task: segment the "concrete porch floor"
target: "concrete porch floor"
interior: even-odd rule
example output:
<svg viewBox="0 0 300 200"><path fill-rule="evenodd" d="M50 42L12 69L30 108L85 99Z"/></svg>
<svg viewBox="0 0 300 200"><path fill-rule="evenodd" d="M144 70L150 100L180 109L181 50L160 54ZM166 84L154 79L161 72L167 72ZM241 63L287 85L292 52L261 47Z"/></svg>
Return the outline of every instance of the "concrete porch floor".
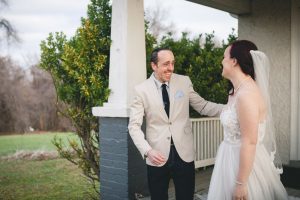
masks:
<svg viewBox="0 0 300 200"><path fill-rule="evenodd" d="M212 166L204 168L196 169L196 184L195 191L194 200L206 200L211 176L213 169L213 167ZM286 188L287 191L289 195L289 200L300 200L300 190L295 189L291 188ZM175 190L174 186L173 181L170 181L169 192L169 200L175 200ZM139 200L150 200L150 197L142 197L144 198L139 198Z"/></svg>

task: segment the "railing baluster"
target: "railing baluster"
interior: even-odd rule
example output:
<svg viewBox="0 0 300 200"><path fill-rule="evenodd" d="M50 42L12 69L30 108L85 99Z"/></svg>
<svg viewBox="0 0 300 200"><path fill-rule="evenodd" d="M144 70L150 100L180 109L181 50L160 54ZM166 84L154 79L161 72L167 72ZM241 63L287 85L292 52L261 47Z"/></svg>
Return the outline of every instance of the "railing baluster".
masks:
<svg viewBox="0 0 300 200"><path fill-rule="evenodd" d="M197 168L212 165L214 164L214 161L217 151L219 145L223 139L223 129L220 122L219 118L199 118L197 119L191 119L192 123L192 129L194 137L194 146L196 151L195 160L195 168Z"/></svg>

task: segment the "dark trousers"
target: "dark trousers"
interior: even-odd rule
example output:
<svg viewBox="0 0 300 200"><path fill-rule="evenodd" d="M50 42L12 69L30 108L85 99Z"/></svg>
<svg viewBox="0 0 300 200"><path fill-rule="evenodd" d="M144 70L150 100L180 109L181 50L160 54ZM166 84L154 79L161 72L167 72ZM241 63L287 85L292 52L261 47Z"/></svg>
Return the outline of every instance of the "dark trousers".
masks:
<svg viewBox="0 0 300 200"><path fill-rule="evenodd" d="M148 183L151 197L151 200L168 200L168 194L169 182L172 177L175 186L176 200L193 200L194 193L195 187L195 168L194 161L189 163L185 162L180 158L174 145L171 145L170 153L168 160L164 166L160 167L156 167L148 165L147 166Z"/></svg>

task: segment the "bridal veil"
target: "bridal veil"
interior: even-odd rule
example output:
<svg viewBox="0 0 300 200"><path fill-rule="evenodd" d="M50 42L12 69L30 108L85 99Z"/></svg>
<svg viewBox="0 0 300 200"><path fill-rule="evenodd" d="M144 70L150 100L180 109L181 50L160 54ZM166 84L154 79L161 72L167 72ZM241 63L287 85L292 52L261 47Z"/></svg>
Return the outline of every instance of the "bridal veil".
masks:
<svg viewBox="0 0 300 200"><path fill-rule="evenodd" d="M272 112L271 103L269 79L270 67L270 63L268 58L263 52L255 50L251 50L250 53L252 57L254 66L255 76L255 80L259 88L260 89L264 99L267 107L266 126L266 130L263 143L264 143L265 147L267 150L273 161L273 163L279 173L282 173L282 163L277 149L276 140L276 136L273 118L272 116Z"/></svg>

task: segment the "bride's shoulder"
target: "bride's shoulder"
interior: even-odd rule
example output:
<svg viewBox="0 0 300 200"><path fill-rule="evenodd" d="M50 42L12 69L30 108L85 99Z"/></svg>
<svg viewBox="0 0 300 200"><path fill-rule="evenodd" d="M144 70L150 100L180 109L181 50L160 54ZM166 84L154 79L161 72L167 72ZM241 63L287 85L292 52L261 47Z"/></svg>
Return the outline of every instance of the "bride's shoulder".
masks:
<svg viewBox="0 0 300 200"><path fill-rule="evenodd" d="M260 95L260 93L259 89L255 83L254 81L251 81L242 88L239 95L238 96L242 98L245 97L255 97Z"/></svg>
<svg viewBox="0 0 300 200"><path fill-rule="evenodd" d="M266 108L265 102L263 97L259 89L256 85L250 85L242 90L241 90L239 95L237 99L237 109L240 114L243 113L248 115L250 113L259 113L259 119L263 119L265 118Z"/></svg>
<svg viewBox="0 0 300 200"><path fill-rule="evenodd" d="M260 102L261 96L259 89L256 84L254 84L250 83L252 84L247 84L240 92L237 97L237 102L240 104L258 104Z"/></svg>

